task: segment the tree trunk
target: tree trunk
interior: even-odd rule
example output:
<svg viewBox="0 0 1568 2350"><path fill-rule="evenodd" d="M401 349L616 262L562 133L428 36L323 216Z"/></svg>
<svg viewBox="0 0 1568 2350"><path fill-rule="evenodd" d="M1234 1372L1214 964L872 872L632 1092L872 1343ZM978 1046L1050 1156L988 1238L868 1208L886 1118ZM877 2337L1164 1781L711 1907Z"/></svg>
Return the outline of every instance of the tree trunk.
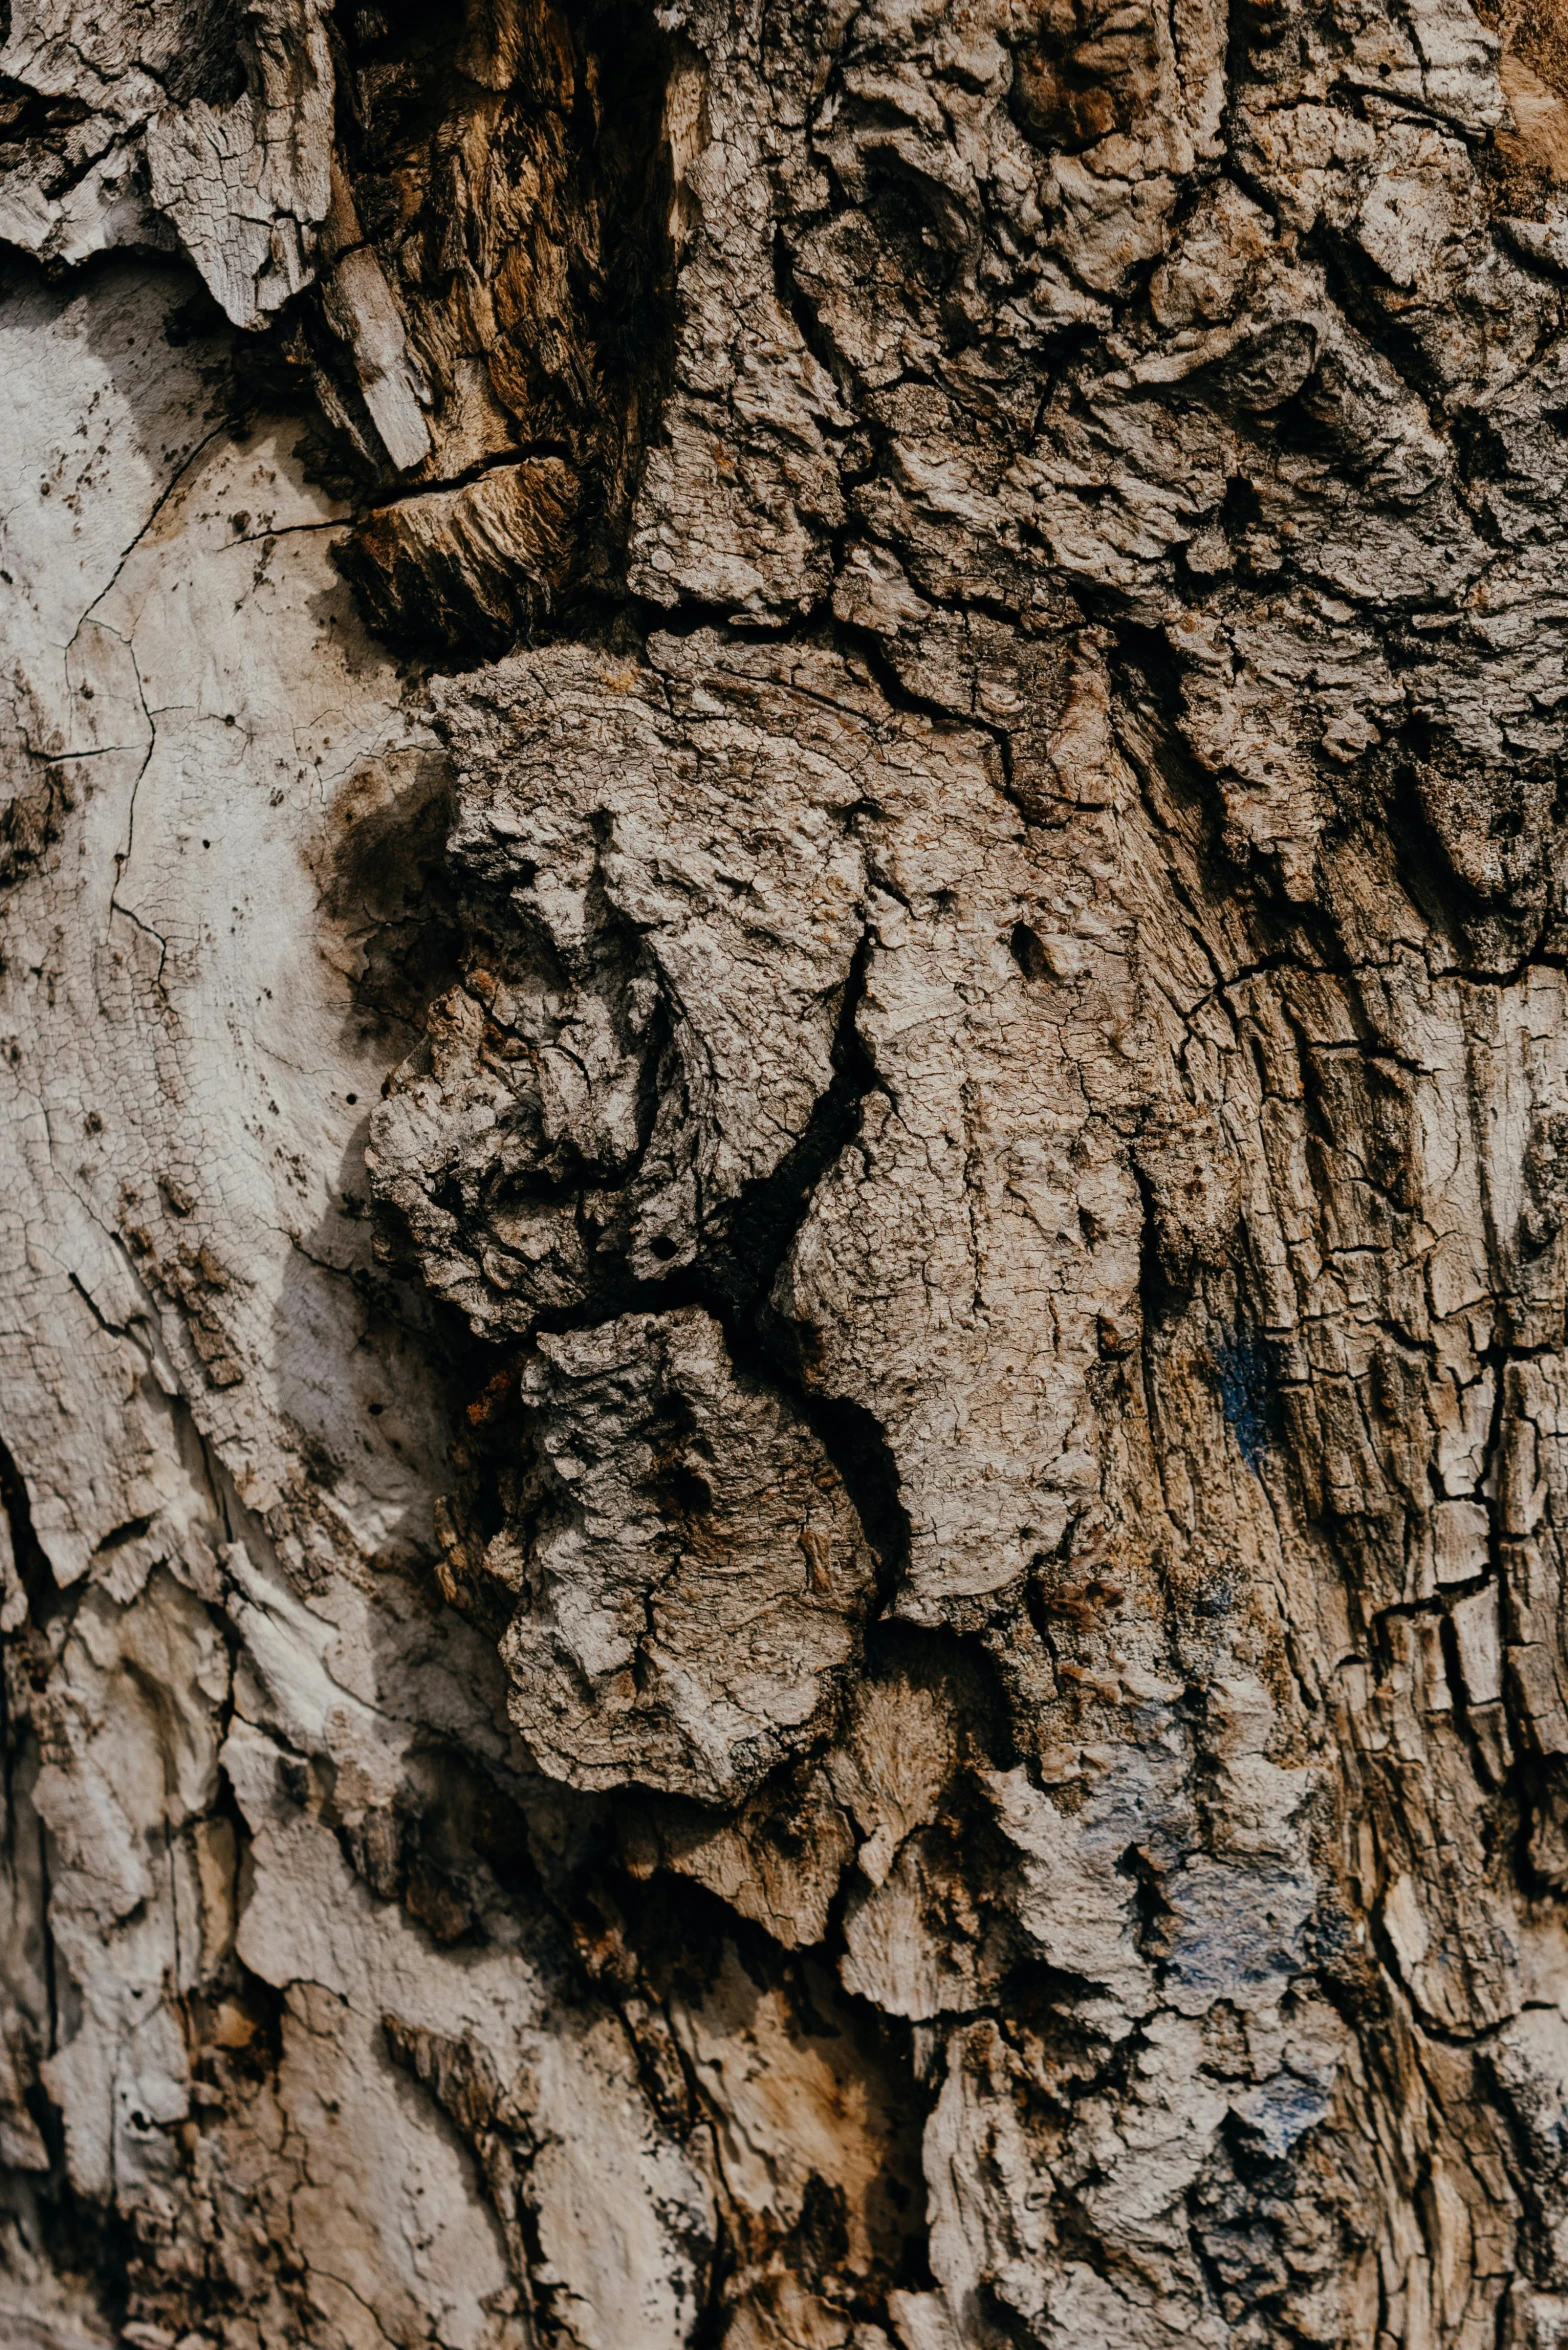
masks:
<svg viewBox="0 0 1568 2350"><path fill-rule="evenodd" d="M1568 2345L1568 443L1568 25L1451 0L742 0L18 1L0 13L4 722L0 1463L6 1829L0 1883L0 2341L36 2350L1539 2350Z"/></svg>

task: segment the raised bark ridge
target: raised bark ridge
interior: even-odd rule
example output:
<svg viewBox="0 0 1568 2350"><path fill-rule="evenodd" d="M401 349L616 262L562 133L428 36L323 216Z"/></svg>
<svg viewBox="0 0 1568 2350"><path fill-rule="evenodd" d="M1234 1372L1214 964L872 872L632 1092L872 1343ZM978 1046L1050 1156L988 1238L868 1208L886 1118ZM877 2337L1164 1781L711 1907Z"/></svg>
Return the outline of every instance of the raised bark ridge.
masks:
<svg viewBox="0 0 1568 2350"><path fill-rule="evenodd" d="M14 4L3 30L7 636L0 1473L7 1712L0 2322L29 2347L544 2350L1147 2350L1166 2344L1544 2350L1568 2337L1568 1753L1563 756L1568 60L1557 25L1464 5L753 7L169 8Z"/></svg>

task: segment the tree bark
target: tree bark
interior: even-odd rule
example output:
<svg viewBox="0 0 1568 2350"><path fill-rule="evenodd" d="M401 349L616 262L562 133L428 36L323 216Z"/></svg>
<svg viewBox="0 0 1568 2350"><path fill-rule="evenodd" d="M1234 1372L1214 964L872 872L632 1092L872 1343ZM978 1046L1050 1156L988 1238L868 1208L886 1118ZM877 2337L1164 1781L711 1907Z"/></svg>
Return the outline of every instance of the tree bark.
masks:
<svg viewBox="0 0 1568 2350"><path fill-rule="evenodd" d="M4 708L0 1458L5 1833L0 1878L0 2340L42 2350L1560 2350L1568 2341L1568 594L1568 35L1508 0L865 0L383 0L17 0L0 14Z"/></svg>

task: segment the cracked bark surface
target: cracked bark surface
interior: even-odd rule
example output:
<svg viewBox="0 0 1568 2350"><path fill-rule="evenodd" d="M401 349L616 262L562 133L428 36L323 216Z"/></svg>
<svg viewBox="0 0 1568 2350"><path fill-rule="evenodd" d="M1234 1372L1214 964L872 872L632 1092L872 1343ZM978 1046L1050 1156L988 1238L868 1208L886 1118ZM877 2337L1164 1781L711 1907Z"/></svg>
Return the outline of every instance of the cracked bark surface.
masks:
<svg viewBox="0 0 1568 2350"><path fill-rule="evenodd" d="M0 11L5 809L0 817L0 1463L5 1835L0 1870L0 2337L40 2350L1560 2350L1568 2341L1568 602L1568 37L1554 15L1461 0L864 0L469 0L447 12L289 0L16 0Z"/></svg>

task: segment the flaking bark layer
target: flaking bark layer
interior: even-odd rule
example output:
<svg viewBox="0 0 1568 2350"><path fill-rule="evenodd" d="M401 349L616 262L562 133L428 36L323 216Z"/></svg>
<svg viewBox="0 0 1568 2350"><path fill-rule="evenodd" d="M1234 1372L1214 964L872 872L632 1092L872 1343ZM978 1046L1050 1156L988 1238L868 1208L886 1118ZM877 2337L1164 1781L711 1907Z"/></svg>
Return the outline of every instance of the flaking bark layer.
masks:
<svg viewBox="0 0 1568 2350"><path fill-rule="evenodd" d="M0 2336L46 2350L1557 2350L1568 2341L1568 600L1568 36L1553 18L1459 1L738 0L468 0L448 11L303 0L15 0L0 15L3 470L0 1495L6 1834L0 1861Z"/></svg>

